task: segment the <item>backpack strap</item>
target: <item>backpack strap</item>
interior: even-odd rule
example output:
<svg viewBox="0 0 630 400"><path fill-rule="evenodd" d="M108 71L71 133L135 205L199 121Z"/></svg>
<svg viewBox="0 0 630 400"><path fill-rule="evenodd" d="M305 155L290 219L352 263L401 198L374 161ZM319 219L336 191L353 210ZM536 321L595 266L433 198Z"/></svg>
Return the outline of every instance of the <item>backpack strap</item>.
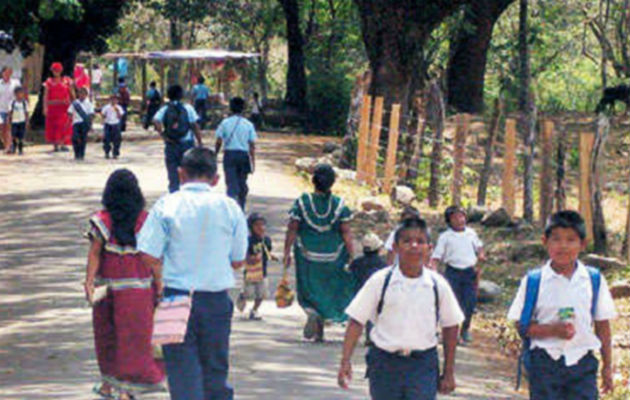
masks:
<svg viewBox="0 0 630 400"><path fill-rule="evenodd" d="M432 276L435 307L436 332L436 337L439 336L439 328L438 330L440 318L439 305L440 300L439 297L438 285L437 281L434 276L433 278Z"/></svg>
<svg viewBox="0 0 630 400"><path fill-rule="evenodd" d="M542 272L542 269L538 268L529 272L527 276L525 299L519 322L519 334L524 341L530 341L527 337L527 331L530 325L536 307L540 285Z"/></svg>
<svg viewBox="0 0 630 400"><path fill-rule="evenodd" d="M589 273L591 279L592 289L591 315L594 322L599 294L599 290L601 285L601 274L598 268L590 267L586 267Z"/></svg>
<svg viewBox="0 0 630 400"><path fill-rule="evenodd" d="M383 286L381 292L380 300L379 300L377 308L377 316L381 314L383 307L384 303L384 299L387 288L388 287L395 267L391 267L389 271L387 272Z"/></svg>

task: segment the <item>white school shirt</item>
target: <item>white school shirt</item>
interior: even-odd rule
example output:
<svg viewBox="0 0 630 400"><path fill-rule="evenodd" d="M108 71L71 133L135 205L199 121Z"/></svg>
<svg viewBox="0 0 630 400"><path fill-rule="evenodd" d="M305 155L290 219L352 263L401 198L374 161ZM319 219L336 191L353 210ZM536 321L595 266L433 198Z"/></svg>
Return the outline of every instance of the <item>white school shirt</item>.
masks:
<svg viewBox="0 0 630 400"><path fill-rule="evenodd" d="M348 316L364 326L370 320L374 325L369 337L377 347L388 352L394 352L402 350L428 350L438 345L435 303L433 287L435 279L439 298L439 325L444 328L458 325L464 321L464 316L449 285L441 275L425 267L419 278L409 278L404 276L397 265L393 265L394 270L385 294L383 308L381 314L377 316L377 309L386 276L392 267L385 268L373 274L357 294L345 311Z"/></svg>
<svg viewBox="0 0 630 400"><path fill-rule="evenodd" d="M477 261L477 253L483 246L482 242L475 231L469 227L465 227L463 231L456 231L450 228L439 236L436 246L431 258L438 259L444 263L458 269L464 269L476 265Z"/></svg>
<svg viewBox="0 0 630 400"><path fill-rule="evenodd" d="M1 78L0 79L0 112L5 113L10 111L11 102L15 99L14 92L15 88L21 86L20 82L16 79L11 78L8 82Z"/></svg>
<svg viewBox="0 0 630 400"><path fill-rule="evenodd" d="M101 82L103 73L101 69L100 68L98 69L93 69L92 72L92 84L100 84Z"/></svg>
<svg viewBox="0 0 630 400"><path fill-rule="evenodd" d="M72 103L71 104L68 109L68 114L72 115L72 125L84 122L82 117L80 115L76 110ZM93 106L87 97L82 101L77 99L84 111L88 116L93 114L94 110Z"/></svg>
<svg viewBox="0 0 630 400"><path fill-rule="evenodd" d="M121 118L124 114L124 110L121 106L117 104L116 107L119 111L121 117L118 117L114 108L111 104L108 104L102 108L101 113L104 117L105 124L113 125L120 124Z"/></svg>
<svg viewBox="0 0 630 400"><path fill-rule="evenodd" d="M552 359L557 360L564 356L566 366L576 365L589 351L595 351L600 349L601 343L595 333L592 324L591 308L593 292L590 274L584 265L578 260L576 269L571 279L555 272L551 267L551 261L548 261L542 268L538 298L532 319L541 324L547 324L559 322L558 312L562 308L572 307L575 311L574 324L576 332L571 341L555 337L541 339L531 338L531 349L538 348L545 350ZM604 276L602 274L595 316L595 321L611 320L617 316L614 303ZM524 306L527 280L527 275L522 280L516 296L508 312L508 320L519 321Z"/></svg>
<svg viewBox="0 0 630 400"><path fill-rule="evenodd" d="M11 105L11 110L10 108L11 116L11 120L12 124L22 123L26 122L27 109L27 105L26 100L20 101L14 100Z"/></svg>

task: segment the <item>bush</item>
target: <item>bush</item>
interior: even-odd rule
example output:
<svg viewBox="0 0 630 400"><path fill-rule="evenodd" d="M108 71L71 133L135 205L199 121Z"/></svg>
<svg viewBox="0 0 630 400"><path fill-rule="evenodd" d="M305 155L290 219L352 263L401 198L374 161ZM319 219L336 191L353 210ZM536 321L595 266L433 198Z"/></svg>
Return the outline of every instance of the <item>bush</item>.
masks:
<svg viewBox="0 0 630 400"><path fill-rule="evenodd" d="M341 71L320 69L320 70L311 71L308 78L308 102L309 106L308 125L309 130L315 133L334 136L343 136L345 132L346 121L349 108L352 85L352 81Z"/></svg>

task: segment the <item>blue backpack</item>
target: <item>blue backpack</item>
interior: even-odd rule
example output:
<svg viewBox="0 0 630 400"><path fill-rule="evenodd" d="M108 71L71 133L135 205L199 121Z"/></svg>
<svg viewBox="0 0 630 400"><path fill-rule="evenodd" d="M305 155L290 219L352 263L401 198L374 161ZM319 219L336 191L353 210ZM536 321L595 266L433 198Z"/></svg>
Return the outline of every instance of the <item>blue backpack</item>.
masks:
<svg viewBox="0 0 630 400"><path fill-rule="evenodd" d="M525 300L519 321L519 334L522 339L522 349L518 360L516 389L519 389L521 380L523 366L528 374L531 366L531 339L527 336L527 332L530 326L537 303L541 279L541 267L528 272L526 288ZM601 275L598 269L591 267L586 267L591 278L592 290L591 314L594 319L601 281Z"/></svg>

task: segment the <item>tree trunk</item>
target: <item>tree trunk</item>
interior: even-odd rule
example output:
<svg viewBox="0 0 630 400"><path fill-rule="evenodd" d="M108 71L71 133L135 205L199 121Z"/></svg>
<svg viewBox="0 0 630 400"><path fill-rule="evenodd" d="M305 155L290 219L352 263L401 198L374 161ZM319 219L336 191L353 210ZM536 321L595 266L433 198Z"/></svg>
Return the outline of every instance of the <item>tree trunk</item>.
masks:
<svg viewBox="0 0 630 400"><path fill-rule="evenodd" d="M600 171L600 157L603 152L605 143L609 133L610 127L610 123L608 117L601 113L598 116L595 139L591 155L590 176L589 182L591 190L592 204L593 213L592 214L594 245L594 251L597 253L606 254L607 250L607 241L606 228L602 202L602 193Z"/></svg>
<svg viewBox="0 0 630 400"><path fill-rule="evenodd" d="M487 141L485 145L485 155L483 168L481 173L477 196L477 206L484 206L486 202L487 186L490 178L492 166L492 161L496 136L499 130L500 122L502 118L503 110L503 99L501 93L495 100L493 113Z"/></svg>
<svg viewBox="0 0 630 400"><path fill-rule="evenodd" d="M279 0L283 8L286 21L286 33L288 45L288 70L287 74L285 103L289 106L294 107L301 111L306 111L307 107L306 97L307 93L307 83L305 69L304 40L300 25L300 13L298 0Z"/></svg>
<svg viewBox="0 0 630 400"><path fill-rule="evenodd" d="M530 90L531 75L528 42L528 0L520 0L519 29L518 45L519 53L519 74L520 88L519 92L520 130L526 149L524 156L524 174L523 178L524 188L523 198L524 196L523 215L524 220L531 223L534 219L533 198L533 167L536 131L536 108L534 100Z"/></svg>
<svg viewBox="0 0 630 400"><path fill-rule="evenodd" d="M628 184L628 194L629 192L628 201L627 216L625 234L623 243L622 248L622 257L630 262L630 172L628 176L629 177Z"/></svg>
<svg viewBox="0 0 630 400"><path fill-rule="evenodd" d="M464 22L451 42L450 57L447 71L448 99L447 103L459 112L466 113L479 113L483 112L484 100L483 95L487 54L491 39L494 25L501 15L514 0L479 0L470 2L465 8Z"/></svg>
<svg viewBox="0 0 630 400"><path fill-rule="evenodd" d="M171 49L181 49L183 45L183 30L180 22L176 18L172 18L169 22L169 35L170 45ZM181 63L176 61L177 62L169 63L169 68L167 77L167 81L169 86L180 82Z"/></svg>
<svg viewBox="0 0 630 400"><path fill-rule="evenodd" d="M258 84L260 91L260 97L264 104L267 100L268 94L268 85L267 74L269 63L269 54L270 48L268 40L265 40L262 45L260 50L261 56L258 60L257 70L257 74Z"/></svg>
<svg viewBox="0 0 630 400"><path fill-rule="evenodd" d="M430 207L434 208L438 206L440 190L439 186L440 182L440 168L442 159L441 156L443 144L443 135L445 115L445 111L443 95L438 82L432 82L429 95L430 99L427 108L427 117L428 123L434 133L433 138L433 148L431 156L430 173L430 180L428 196Z"/></svg>
<svg viewBox="0 0 630 400"><path fill-rule="evenodd" d="M564 177L565 179L565 169L566 147L566 127L564 124L559 126L560 134L558 141L556 165L556 189L555 193L556 211L560 211L565 209L566 201L566 195Z"/></svg>

